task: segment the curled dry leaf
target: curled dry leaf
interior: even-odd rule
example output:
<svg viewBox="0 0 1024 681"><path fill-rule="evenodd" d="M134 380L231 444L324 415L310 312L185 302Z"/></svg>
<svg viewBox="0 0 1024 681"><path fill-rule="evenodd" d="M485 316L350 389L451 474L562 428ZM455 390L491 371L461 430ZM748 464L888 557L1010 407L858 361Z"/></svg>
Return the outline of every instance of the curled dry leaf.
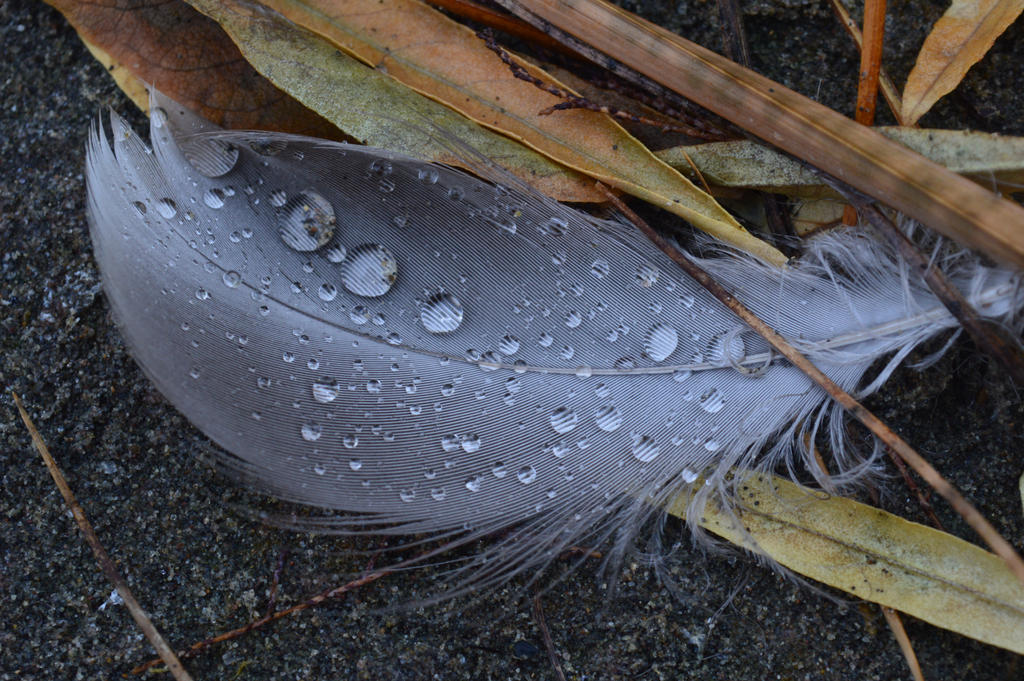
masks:
<svg viewBox="0 0 1024 681"><path fill-rule="evenodd" d="M442 102L483 125L499 131L553 159L609 185L675 213L717 237L777 265L786 261L779 251L749 233L711 197L660 160L608 116L598 112L577 109L541 116L540 112L561 101L557 97L515 77L506 65L468 29L417 0L389 0L386 4L373 0L269 0L266 4L296 23L325 37L346 52L421 93ZM552 76L518 58L519 65L536 77L550 81Z"/></svg>
<svg viewBox="0 0 1024 681"><path fill-rule="evenodd" d="M954 0L946 12L935 25L923 45L904 89L901 115L906 124L912 125L933 106L936 101L957 87L969 69L986 54L998 37L1024 10L1024 0Z"/></svg>
<svg viewBox="0 0 1024 681"><path fill-rule="evenodd" d="M828 497L779 478L754 475L739 489L741 508L726 511L712 503L706 507L699 524L734 543L764 553L798 573L861 598L900 610L933 624L1018 653L1024 653L1024 589L999 557L949 534L902 519L890 513L841 497ZM684 518L687 500L681 497L669 511Z"/></svg>
<svg viewBox="0 0 1024 681"><path fill-rule="evenodd" d="M47 0L64 15L94 52L97 48L107 55L106 65L119 64L139 80L151 84L172 96L183 105L199 112L206 118L224 127L273 130L338 139L342 136L334 126L278 89L251 67L218 25L181 1L141 3L118 0L108 3L83 3L72 0Z"/></svg>

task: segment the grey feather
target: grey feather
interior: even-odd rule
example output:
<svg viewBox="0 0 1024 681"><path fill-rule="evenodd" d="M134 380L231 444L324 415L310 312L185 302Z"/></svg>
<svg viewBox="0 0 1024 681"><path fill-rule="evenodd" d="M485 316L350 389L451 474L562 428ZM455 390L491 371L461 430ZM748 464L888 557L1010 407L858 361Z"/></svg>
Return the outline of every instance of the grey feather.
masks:
<svg viewBox="0 0 1024 681"><path fill-rule="evenodd" d="M114 114L112 145L99 125L89 140L87 174L92 235L108 298L133 356L165 397L226 451L219 462L262 492L305 504L349 513L323 522L335 531L475 537L512 525L520 529L462 568L461 577L483 585L547 561L570 544L595 543L637 527L667 499L702 479L694 504L726 491L730 469L775 467L807 456L793 432L818 429L832 408L823 393L650 244L624 227L571 210L510 182L492 185L455 170L375 149L278 134L221 131L161 98L152 116L152 151ZM909 279L898 263L862 236L840 235L817 241L803 259L784 272L727 252L703 263L760 316L794 342L846 390L855 391L879 356L896 355L872 389L912 347L955 323L932 296ZM957 280L985 316L1004 318L1017 307L1015 275L969 263ZM833 427L841 480L862 472L871 462L847 450Z"/></svg>

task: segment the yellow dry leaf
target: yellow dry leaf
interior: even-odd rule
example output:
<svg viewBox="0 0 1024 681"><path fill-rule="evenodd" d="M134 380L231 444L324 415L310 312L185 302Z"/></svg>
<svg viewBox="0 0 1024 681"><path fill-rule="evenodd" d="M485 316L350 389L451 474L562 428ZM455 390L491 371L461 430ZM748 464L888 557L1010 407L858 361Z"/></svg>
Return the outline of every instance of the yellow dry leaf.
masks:
<svg viewBox="0 0 1024 681"><path fill-rule="evenodd" d="M954 0L946 12L936 23L923 45L904 89L901 114L905 124L912 125L942 97L958 85L970 67L984 56L998 37L1024 10L1024 0Z"/></svg>
<svg viewBox="0 0 1024 681"><path fill-rule="evenodd" d="M495 129L555 160L621 190L677 214L719 238L778 265L787 260L779 251L747 232L716 201L654 155L607 115L587 110L560 111L544 117L539 113L562 100L515 77L506 65L468 29L417 0L266 0L266 4L301 26L326 37L343 50L411 88L445 104L489 128ZM551 77L521 59L519 65L538 78L552 82Z"/></svg>
<svg viewBox="0 0 1024 681"><path fill-rule="evenodd" d="M432 139L430 133L414 126L420 125L433 126L466 143L544 193L565 201L602 201L606 198L594 188L592 180L572 171L513 141L482 128L466 118L348 57L325 40L281 18L246 3L233 0L191 0L192 5L218 23L238 46L247 61L275 85L361 142L429 160L458 165L447 145ZM394 125L395 119L412 125Z"/></svg>
<svg viewBox="0 0 1024 681"><path fill-rule="evenodd" d="M1020 653L1024 653L1024 589L999 557L949 534L920 525L875 508L841 497L830 497L779 478L755 474L740 487L739 507L734 514L709 503L699 524L735 544L763 553L796 572L861 598L903 611L940 627ZM668 511L683 518L688 499L679 497Z"/></svg>

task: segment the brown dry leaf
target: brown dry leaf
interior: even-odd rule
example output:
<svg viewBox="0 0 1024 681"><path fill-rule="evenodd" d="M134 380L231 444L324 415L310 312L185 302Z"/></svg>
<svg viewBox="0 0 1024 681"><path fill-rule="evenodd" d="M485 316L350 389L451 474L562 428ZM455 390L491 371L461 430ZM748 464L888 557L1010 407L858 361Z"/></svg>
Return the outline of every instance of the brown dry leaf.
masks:
<svg viewBox="0 0 1024 681"><path fill-rule="evenodd" d="M774 263L783 264L786 259L779 251L745 231L717 202L655 156L605 114L581 110L561 111L545 117L538 113L559 102L558 98L514 77L507 66L468 29L417 0L308 0L269 0L264 3L300 25L328 38L341 49L419 92L444 103L485 126L495 129L567 166L677 214L718 237ZM551 82L549 75L520 59L518 64L537 77Z"/></svg>
<svg viewBox="0 0 1024 681"><path fill-rule="evenodd" d="M767 555L793 571L861 598L900 610L935 625L1019 653L1024 653L1024 589L999 557L961 539L843 497L830 497L776 477L753 475L739 487L739 507L733 513L709 503L700 521L701 526L733 543ZM683 518L688 499L681 496L672 505L668 512Z"/></svg>
<svg viewBox="0 0 1024 681"><path fill-rule="evenodd" d="M117 0L100 3L86 3L73 0L46 0L66 17L94 53L98 50L106 56L105 65L119 65L137 79L153 85L172 98L214 122L225 127L265 129L339 139L341 134L334 126L275 87L252 68L220 27L185 3L177 0L145 3Z"/></svg>
<svg viewBox="0 0 1024 681"><path fill-rule="evenodd" d="M984 56L998 37L1024 10L1024 0L954 0L946 12L936 23L924 43L904 88L901 115L907 125L912 125L933 106L935 102L958 85L970 67Z"/></svg>

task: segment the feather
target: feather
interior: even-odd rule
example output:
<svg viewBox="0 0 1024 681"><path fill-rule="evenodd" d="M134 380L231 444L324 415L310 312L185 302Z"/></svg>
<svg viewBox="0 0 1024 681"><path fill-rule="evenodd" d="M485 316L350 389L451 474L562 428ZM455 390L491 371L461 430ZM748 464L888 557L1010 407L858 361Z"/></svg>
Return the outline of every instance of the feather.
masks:
<svg viewBox="0 0 1024 681"><path fill-rule="evenodd" d="M130 351L153 383L188 419L224 449L217 463L247 484L276 497L342 513L317 522L333 531L438 536L457 542L516 527L454 572L462 585L485 586L547 562L567 546L629 537L668 499L699 482L693 505L716 493L727 497L731 470L803 467L829 486L864 474L873 460L844 446L838 418L830 422L839 475L828 479L794 436L800 430L816 432L834 408L822 392L656 249L623 226L574 211L509 181L487 183L459 171L378 149L273 133L223 131L155 94L149 147L114 113L112 143L101 125L94 126L87 149L89 223L106 294ZM956 324L935 298L910 278L898 260L860 234L848 233L816 239L802 259L783 271L726 251L701 263L848 392L865 385L865 373L881 356L893 358L866 387L873 391L914 346ZM1016 275L962 257L953 277L984 316L1006 319L1019 305Z"/></svg>

